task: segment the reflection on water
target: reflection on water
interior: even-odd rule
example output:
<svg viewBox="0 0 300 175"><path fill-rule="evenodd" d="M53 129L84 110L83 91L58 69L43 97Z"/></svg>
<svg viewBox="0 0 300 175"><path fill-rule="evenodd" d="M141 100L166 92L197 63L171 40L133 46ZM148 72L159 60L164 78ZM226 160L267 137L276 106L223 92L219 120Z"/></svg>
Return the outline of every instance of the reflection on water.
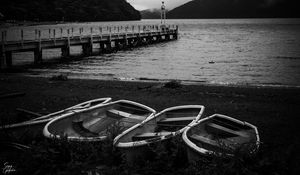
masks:
<svg viewBox="0 0 300 175"><path fill-rule="evenodd" d="M40 73L41 76L46 76L53 73L66 73L70 76L76 78L109 79L119 78L120 79L157 79L161 80L176 79L196 82L218 84L259 85L279 85L300 86L300 19L214 19L212 20L169 20L167 23L179 25L180 33L179 40L175 41L142 47L126 51L121 51L116 53L84 58L79 61L75 61L53 65L47 68L37 69L31 70ZM127 25L128 22L94 23L80 23L55 25L55 27L74 28L95 26L116 25ZM20 59L15 61L20 63L20 60L32 59L31 53L23 53L13 56ZM135 25L140 24L159 24L159 20L145 20L141 21L130 22ZM59 57L60 52L56 50L45 51L46 58L55 57ZM77 54L81 52L81 48L72 48L72 52ZM39 26L44 29L51 28L54 26Z"/></svg>

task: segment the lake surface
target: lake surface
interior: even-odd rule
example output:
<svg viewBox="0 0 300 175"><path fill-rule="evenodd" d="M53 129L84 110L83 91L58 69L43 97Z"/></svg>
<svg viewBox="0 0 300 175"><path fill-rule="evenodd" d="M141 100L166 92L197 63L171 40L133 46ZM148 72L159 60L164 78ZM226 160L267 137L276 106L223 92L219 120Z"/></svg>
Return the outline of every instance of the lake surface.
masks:
<svg viewBox="0 0 300 175"><path fill-rule="evenodd" d="M285 86L300 87L300 19L200 19L198 20L168 20L167 24L175 24L179 26L179 39L176 41L167 42L115 53L88 57L78 60L65 63L54 64L46 67L31 69L31 75L38 76L49 76L56 74L64 73L73 78L90 79L145 80L145 79L164 80L170 80L174 79L194 83L226 85L281 86ZM34 29L38 28L44 31L45 38L49 28L61 28L65 29L73 27L76 32L80 27L84 27L86 32L91 27L99 28L99 26L155 24L159 24L161 20L144 20L140 21L120 22L104 22L82 23L62 24L54 25L30 26L25 29L25 38L34 36ZM22 64L25 62L31 62L33 58L33 53L17 53L13 55L14 60L14 64ZM43 53L47 60L60 55L59 48L51 50L45 50ZM19 28L13 26L10 30L12 39L17 35ZM72 47L71 53L78 54L82 51L80 47Z"/></svg>

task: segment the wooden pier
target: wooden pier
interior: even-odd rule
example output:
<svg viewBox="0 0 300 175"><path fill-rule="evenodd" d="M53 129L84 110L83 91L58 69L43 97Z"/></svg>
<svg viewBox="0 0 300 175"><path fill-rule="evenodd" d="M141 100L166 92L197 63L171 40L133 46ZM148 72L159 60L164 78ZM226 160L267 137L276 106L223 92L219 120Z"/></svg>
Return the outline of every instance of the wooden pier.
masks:
<svg viewBox="0 0 300 175"><path fill-rule="evenodd" d="M43 49L61 48L61 53L62 59L70 57L70 46L82 46L82 52L84 56L89 56L95 53L92 45L99 44L99 50L97 54L114 52L113 51L136 47L165 41L176 40L178 35L178 26L171 26L163 27L156 25L148 25L146 26L137 26L127 27L129 26L101 27L97 28L97 32L95 32L95 28L89 28L89 32L83 32L84 28L79 28L76 34L73 28L69 29L65 29L66 31L55 29L48 29L49 33L48 36L42 35L40 30L35 30L35 36L31 39L24 39L24 31L20 29L20 39L13 41L7 40L7 31L2 31L1 34L0 62L0 68L3 69L12 67L13 52L26 52L30 51L34 52L34 64L40 64L43 60ZM57 31L60 31L60 35L57 36Z"/></svg>

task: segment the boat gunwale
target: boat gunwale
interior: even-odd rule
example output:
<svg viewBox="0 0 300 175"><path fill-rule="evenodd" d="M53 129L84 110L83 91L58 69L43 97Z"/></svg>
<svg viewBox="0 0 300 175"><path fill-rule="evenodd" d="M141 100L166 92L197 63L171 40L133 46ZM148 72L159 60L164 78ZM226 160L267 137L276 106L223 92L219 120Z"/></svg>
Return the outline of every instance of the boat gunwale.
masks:
<svg viewBox="0 0 300 175"><path fill-rule="evenodd" d="M76 112L76 113L81 112L87 112L93 110L97 108L102 107L113 105L119 103L125 103L135 105L144 109L150 112L150 113L146 119L153 116L156 112L155 110L147 106L133 101L125 100L118 100L116 101L115 101L99 105L96 105L90 108L86 109ZM43 129L43 133L46 138L50 138L59 139L61 138L60 135L53 134L49 132L48 127L55 122L56 122L63 119L75 114L75 113L69 113L71 114L66 114L56 118L47 123ZM108 137L106 136L91 137L71 136L66 136L67 140L72 141L80 141L78 142L87 141L102 141L106 139Z"/></svg>
<svg viewBox="0 0 300 175"><path fill-rule="evenodd" d="M103 104L108 104L106 103L111 102L112 98L108 97L104 97L106 98L100 98L91 100L84 102L81 103L65 109L54 113L48 114L48 115L33 119L32 119L33 121L42 119L43 118L47 118L49 116L55 115L60 113L65 112L69 110L76 110L87 109L91 107L94 107L92 106L90 106L81 108L77 108L75 107L79 107L84 105L94 103L92 102L102 101L104 101L100 103L95 105L94 106L95 106Z"/></svg>
<svg viewBox="0 0 300 175"><path fill-rule="evenodd" d="M93 106L93 107L96 106L106 104L112 100L112 98L108 97L104 97L106 98L100 98L87 101L83 102L67 108L66 109L54 112L40 117L31 119L23 122L10 124L2 126L0 126L0 130L6 130L15 129L19 127L30 126L48 122L58 117L62 116L66 114L70 114L75 113L82 110L88 109L90 107L84 108L80 108L82 109L76 108L85 104L88 104L99 101L103 101L103 102Z"/></svg>
<svg viewBox="0 0 300 175"><path fill-rule="evenodd" d="M244 121L238 120L234 118L225 115L219 114L214 114L210 116L202 119L196 122L191 125L183 132L182 137L183 140L187 146L198 153L200 153L204 155L209 155L214 153L218 153L198 146L188 138L187 133L191 128L215 117L219 117L224 118L237 123L251 127L255 132L256 140L256 147L254 151L254 152L258 150L260 146L260 139L257 127L256 126ZM227 153L225 154L228 156L233 156L233 154Z"/></svg>
<svg viewBox="0 0 300 175"><path fill-rule="evenodd" d="M201 117L205 109L206 108L202 105L182 105L180 106L176 106L168 108L165 109L155 115L151 118L149 118L138 124L137 124L126 130L115 138L113 144L115 147L124 148L130 148L142 146L157 142L162 141L180 134L187 128L192 124L199 120L200 120ZM148 122L155 119L157 117L169 111L180 109L186 109L188 108L199 108L200 110L198 114L195 118L194 120L193 120L187 125L179 130L174 132L169 132L172 134L161 136L156 138L137 141L125 142L119 142L120 139L130 132L134 130L139 127L141 127Z"/></svg>

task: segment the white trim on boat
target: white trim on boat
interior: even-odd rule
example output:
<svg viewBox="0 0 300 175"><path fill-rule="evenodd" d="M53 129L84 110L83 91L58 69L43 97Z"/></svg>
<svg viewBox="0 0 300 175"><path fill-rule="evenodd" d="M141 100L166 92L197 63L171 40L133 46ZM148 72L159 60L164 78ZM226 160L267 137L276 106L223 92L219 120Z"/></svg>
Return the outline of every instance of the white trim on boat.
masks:
<svg viewBox="0 0 300 175"><path fill-rule="evenodd" d="M24 122L18 123L2 126L1 125L0 130L3 129L10 129L27 126L28 125L37 125L43 123L48 122L52 120L57 117L59 117L63 115L75 113L80 111L85 110L90 107L91 104L95 102L102 101L104 101L94 106L97 106L102 105L111 101L112 99L108 97L106 98L100 98L87 101L73 106L47 115L32 119ZM84 108L79 106L83 106L84 104Z"/></svg>
<svg viewBox="0 0 300 175"><path fill-rule="evenodd" d="M182 133L185 129L194 123L198 121L201 117L204 111L205 107L202 105L185 105L181 106L178 106L172 107L165 109L157 114L151 118L150 117L145 120L141 123L137 124L126 130L115 138L114 141L113 145L120 148L125 148L141 146L150 144L151 143L167 139L168 138L175 136ZM153 120L157 117L169 111L180 109L185 109L188 108L198 108L201 110L192 122L186 126L179 130L175 132L170 132L170 134L161 136L162 137L156 137L156 138L138 141L126 142L119 142L120 139L127 134L132 131L139 127L141 127L148 122L148 121Z"/></svg>
<svg viewBox="0 0 300 175"><path fill-rule="evenodd" d="M210 116L200 120L194 123L183 132L182 137L182 138L188 147L189 147L195 151L199 153L206 154L211 154L214 152L203 148L201 148L199 147L191 141L190 140L187 135L187 132L194 126L211 119L212 118L217 117L215 116L227 119L231 121L239 123L243 125L248 126L254 129L256 136L257 140L256 143L257 149L259 148L260 144L260 140L257 127L247 122L244 122L233 118L225 115L219 114L214 114ZM229 154L227 155L231 156L233 155Z"/></svg>
<svg viewBox="0 0 300 175"><path fill-rule="evenodd" d="M100 98L91 100L84 102L81 103L68 108L54 113L48 114L48 115L33 119L32 120L32 121L37 120L44 119L42 118L47 118L54 115L68 111L79 110L85 109L91 107L91 104L99 101L104 101L96 105L100 105L105 104L109 102L111 102L112 98L108 97L105 98Z"/></svg>
<svg viewBox="0 0 300 175"><path fill-rule="evenodd" d="M156 112L155 110L149 107L139 103L127 100L119 100L117 101L116 101L104 104L100 106L98 105L92 107L78 112L87 112L92 110L96 108L108 106L113 105L119 103L125 103L134 105L142 108L152 113L148 116L148 118L152 118ZM45 137L50 138L60 138L60 136L58 135L51 134L48 130L49 125L59 120L69 117L69 116L75 114L73 113L69 113L64 115L63 115L52 120L46 124L43 130L43 133ZM81 137L67 136L67 139L71 141L100 141L104 140L107 136L89 137Z"/></svg>

